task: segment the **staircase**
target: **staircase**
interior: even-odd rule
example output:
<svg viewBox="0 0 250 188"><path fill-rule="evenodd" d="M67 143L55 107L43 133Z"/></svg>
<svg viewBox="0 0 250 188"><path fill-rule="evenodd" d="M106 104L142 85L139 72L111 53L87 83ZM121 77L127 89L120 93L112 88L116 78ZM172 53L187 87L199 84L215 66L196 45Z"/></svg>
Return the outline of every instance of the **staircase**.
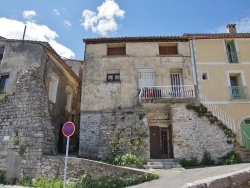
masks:
<svg viewBox="0 0 250 188"><path fill-rule="evenodd" d="M244 135L245 142L248 143L249 140L250 142L250 135L248 135L242 130L241 130L235 126L235 123L234 118L233 118L216 105L211 102L213 101L210 100L205 96L201 94L200 96L201 102L208 110L230 129L235 133L242 134ZM237 144L235 148L235 151L240 155L244 162L250 162L250 150L248 145L242 146L238 144Z"/></svg>
<svg viewBox="0 0 250 188"><path fill-rule="evenodd" d="M177 168L181 168L181 165L178 163L174 161L176 160L172 159L149 159L146 166L144 166L148 169L166 169Z"/></svg>
<svg viewBox="0 0 250 188"><path fill-rule="evenodd" d="M244 162L249 163L250 163L250 154L249 150L245 149L243 146L237 145L235 148L235 150L241 157Z"/></svg>

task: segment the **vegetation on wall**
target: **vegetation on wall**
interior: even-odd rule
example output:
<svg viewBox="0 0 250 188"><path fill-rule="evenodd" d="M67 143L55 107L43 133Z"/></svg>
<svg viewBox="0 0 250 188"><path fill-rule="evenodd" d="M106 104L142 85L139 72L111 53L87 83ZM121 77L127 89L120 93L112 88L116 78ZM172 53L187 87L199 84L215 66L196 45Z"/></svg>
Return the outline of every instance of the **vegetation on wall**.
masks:
<svg viewBox="0 0 250 188"><path fill-rule="evenodd" d="M224 124L223 123L222 121L218 120L219 119L210 112L208 110L205 106L201 104L200 106L196 106L193 104L187 104L186 107L189 110L194 110L197 114L198 117L207 117L211 124L215 124L224 132L227 137L227 142L228 144L232 144L236 142L236 134Z"/></svg>
<svg viewBox="0 0 250 188"><path fill-rule="evenodd" d="M148 181L155 180L153 179L157 179L160 177L158 175L149 173L145 173L142 177L134 179L128 179L121 177L117 177L111 178L107 176L103 176L101 177L97 180L93 179L91 175L88 173L84 172L81 177L80 181L69 183L68 183L66 187L69 188L120 188L129 186L134 185ZM49 180L41 178L34 181L33 182L30 178L24 177L23 177L19 179L19 184L23 186L35 187L44 188L63 188L63 181L59 179L53 180Z"/></svg>

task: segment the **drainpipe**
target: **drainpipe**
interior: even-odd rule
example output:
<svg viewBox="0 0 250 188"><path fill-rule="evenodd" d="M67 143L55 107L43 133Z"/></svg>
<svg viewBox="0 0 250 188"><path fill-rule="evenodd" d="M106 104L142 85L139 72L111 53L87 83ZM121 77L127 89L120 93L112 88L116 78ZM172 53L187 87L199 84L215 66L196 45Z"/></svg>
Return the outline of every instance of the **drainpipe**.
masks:
<svg viewBox="0 0 250 188"><path fill-rule="evenodd" d="M199 86L198 79L197 68L195 55L194 50L194 40L190 40L190 44L191 54L192 63L193 67L192 65L194 75L192 76L194 76L194 80L195 94L196 98L195 96L195 106L199 106L200 104L200 95Z"/></svg>

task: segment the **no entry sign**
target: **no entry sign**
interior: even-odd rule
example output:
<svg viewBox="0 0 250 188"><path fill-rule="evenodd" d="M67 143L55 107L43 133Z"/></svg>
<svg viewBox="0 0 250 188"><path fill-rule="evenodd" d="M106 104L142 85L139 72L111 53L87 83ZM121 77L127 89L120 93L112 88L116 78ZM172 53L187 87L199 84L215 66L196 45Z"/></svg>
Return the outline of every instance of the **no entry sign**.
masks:
<svg viewBox="0 0 250 188"><path fill-rule="evenodd" d="M63 127L62 130L63 133L65 137L69 137L73 135L75 131L75 125L71 122L66 122Z"/></svg>

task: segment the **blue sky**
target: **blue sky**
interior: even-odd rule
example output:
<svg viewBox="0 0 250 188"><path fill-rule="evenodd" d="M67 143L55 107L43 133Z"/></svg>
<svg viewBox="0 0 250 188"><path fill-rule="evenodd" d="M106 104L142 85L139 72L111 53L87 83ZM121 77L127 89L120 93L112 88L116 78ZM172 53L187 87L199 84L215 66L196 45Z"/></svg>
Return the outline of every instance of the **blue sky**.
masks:
<svg viewBox="0 0 250 188"><path fill-rule="evenodd" d="M63 57L79 59L83 59L84 53L84 47L83 38L110 37L137 36L181 35L184 33L199 33L226 32L225 26L229 23L236 23L238 32L250 32L250 1L248 0L187 0L83 0L7 0L2 2L0 14L0 36L10 38L21 39L23 31L24 25L27 25L26 39L46 41L50 43L55 50Z"/></svg>

